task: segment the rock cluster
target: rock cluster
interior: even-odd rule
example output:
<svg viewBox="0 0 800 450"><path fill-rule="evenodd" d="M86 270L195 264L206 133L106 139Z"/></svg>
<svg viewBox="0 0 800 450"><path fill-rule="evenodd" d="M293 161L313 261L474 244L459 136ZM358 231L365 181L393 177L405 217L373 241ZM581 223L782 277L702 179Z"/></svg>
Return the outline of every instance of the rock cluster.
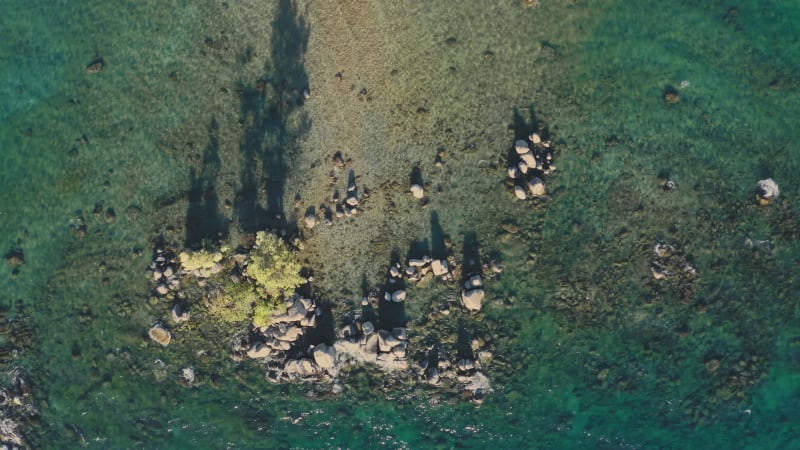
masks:
<svg viewBox="0 0 800 450"><path fill-rule="evenodd" d="M9 385L0 386L0 448L16 449L21 448L27 448L29 443L25 440L25 436L29 430L25 429L41 414L34 404L33 386L28 375L21 368L15 367L8 372Z"/></svg>
<svg viewBox="0 0 800 450"><path fill-rule="evenodd" d="M515 147L509 158L507 172L515 197L520 200L524 200L529 197L538 198L547 196L543 177L556 169L552 163L553 155L552 141L543 139L539 133L533 133L526 139L520 139L515 142Z"/></svg>
<svg viewBox="0 0 800 450"><path fill-rule="evenodd" d="M476 402L482 402L486 394L492 391L488 378L481 372L483 368L481 362L470 357L459 358L454 364L451 360L434 355L430 352L421 359L416 368L418 378L421 382L436 386L456 382L460 385L465 396Z"/></svg>
<svg viewBox="0 0 800 450"><path fill-rule="evenodd" d="M432 259L429 255L425 255L419 258L408 258L405 269L398 263L390 265L387 280L390 286L405 280L409 282L422 285L433 279L434 277L444 281L451 281L455 279L453 271L455 268L455 263L444 259ZM402 301L405 297L404 291L395 297L395 291L390 292L388 290L385 294L385 300Z"/></svg>
<svg viewBox="0 0 800 450"><path fill-rule="evenodd" d="M390 330L378 329L369 321L362 321L358 319L342 328L339 338L334 345L343 359L355 363L372 363L384 370L400 370L408 368L408 358L409 348L407 329L402 327L397 327Z"/></svg>
<svg viewBox="0 0 800 450"><path fill-rule="evenodd" d="M370 197L370 190L365 187L359 188L356 182L356 176L353 170L349 170L348 181L343 196L336 187L330 200L320 205L318 212L311 208L307 210L304 216L304 224L307 229L313 229L316 225L320 215L326 225L334 225L334 219L340 219L357 215L361 210L361 205ZM330 177L333 184L338 183L337 169L343 169L350 160L345 161L341 153L337 151L333 157L332 160L336 168L330 173ZM303 202L299 200L295 204L296 208Z"/></svg>
<svg viewBox="0 0 800 450"><path fill-rule="evenodd" d="M690 287L691 282L698 277L697 269L691 264L686 256L676 250L673 246L659 242L654 246L653 251L654 260L651 264L651 273L656 280L667 280L673 278L680 280L686 281L686 286Z"/></svg>
<svg viewBox="0 0 800 450"><path fill-rule="evenodd" d="M258 328L246 349L234 348L234 356L238 358L243 354L252 359L260 360L266 363L268 368L267 376L269 380L275 382L332 376L336 373L335 364L336 354L332 347L319 344L315 347L304 348L304 337L310 329L316 326L316 318L323 313L311 299L296 296L287 300L285 312L273 316L270 325Z"/></svg>
<svg viewBox="0 0 800 450"><path fill-rule="evenodd" d="M177 257L173 251L159 248L156 251L155 259L150 263L150 269L152 272L152 279L156 286L154 291L160 296L165 296L170 292L179 290L181 285L178 273Z"/></svg>

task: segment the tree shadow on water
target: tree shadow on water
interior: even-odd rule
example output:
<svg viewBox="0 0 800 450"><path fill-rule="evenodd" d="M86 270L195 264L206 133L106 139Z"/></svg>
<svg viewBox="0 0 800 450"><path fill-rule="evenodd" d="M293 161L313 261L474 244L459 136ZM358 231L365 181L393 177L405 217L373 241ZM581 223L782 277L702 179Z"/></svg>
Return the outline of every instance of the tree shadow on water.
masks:
<svg viewBox="0 0 800 450"><path fill-rule="evenodd" d="M386 292L390 295L398 291L403 291L407 288L405 282L402 276L398 278L394 278L387 272L386 281L383 288L384 293L379 302L379 308L380 328L390 330L396 327L405 327L407 322L405 307L405 302L395 302L385 298ZM390 267L401 264L399 251L393 249L390 259Z"/></svg>
<svg viewBox="0 0 800 450"><path fill-rule="evenodd" d="M264 74L254 85L244 84L239 88L241 107L241 121L245 126L245 132L240 147L242 158L242 167L240 173L240 185L236 198L236 213L241 229L247 232L253 232L264 228L284 230L291 234L296 232L294 221L286 219L283 200L288 169L287 158L296 148L297 141L306 135L310 127L310 120L305 113L296 114L303 104L305 90L308 86L308 76L303 65L308 39L309 29L303 18L298 15L297 8L293 0L279 0L272 28L270 59L264 69ZM266 200L259 194L266 188Z"/></svg>
<svg viewBox="0 0 800 450"><path fill-rule="evenodd" d="M482 274L482 266L479 243L475 232L469 232L465 234L462 249L463 258L462 263L462 284L466 282L471 276Z"/></svg>
<svg viewBox="0 0 800 450"><path fill-rule="evenodd" d="M219 211L219 199L217 191L217 180L219 176L221 164L219 153L219 127L216 119L212 118L209 128L209 141L204 153L199 173L193 168L190 173L191 181L191 187L188 195L189 205L186 215L185 228L186 228L185 247L199 249L204 241L213 241L224 240L228 233L228 220Z"/></svg>

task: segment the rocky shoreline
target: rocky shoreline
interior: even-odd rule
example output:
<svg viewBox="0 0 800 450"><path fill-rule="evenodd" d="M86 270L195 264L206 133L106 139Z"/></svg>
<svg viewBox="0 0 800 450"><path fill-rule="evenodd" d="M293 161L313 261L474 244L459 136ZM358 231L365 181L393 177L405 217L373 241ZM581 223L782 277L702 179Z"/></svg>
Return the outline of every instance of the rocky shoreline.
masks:
<svg viewBox="0 0 800 450"><path fill-rule="evenodd" d="M236 362L253 361L262 366L267 380L274 383L297 382L323 383L334 394L342 393L350 371L362 367L372 367L381 372L396 375L412 383L438 387L480 404L493 389L487 371L493 359L493 350L487 341L469 330L472 317L481 316L487 294L485 282L502 273L504 265L495 259L484 262L477 242L466 243L462 261L453 256L447 236L436 236L433 254L412 254L401 262L395 255L385 271L385 281L380 290L366 293L359 303L362 308L335 314L336 304L315 294L312 270L303 268L304 276L278 289L264 290L254 270L264 270L263 264L300 268L295 262L302 253L303 239L295 238L286 246L285 231L275 230L247 240L233 251L223 246L218 249L182 250L157 244L150 268L154 288L151 302L171 301L171 327L167 318L154 324L148 332L150 339L164 347L170 345L173 332L180 333L183 323L229 316L233 328L249 321L246 333L240 333L231 346L231 356ZM509 173L515 197L519 199L518 187L524 183L534 197L546 198L542 177L553 170L553 143L534 133L525 140L517 140L509 156ZM308 207L299 220L306 228L305 239L314 239L313 231L319 220L331 226L335 220L366 213L362 206L371 193L367 187L358 188L354 171L349 169L344 196L336 187L337 178L332 171L332 206L323 201L319 208ZM413 300L412 295L433 283L453 293L444 306L430 314L438 320L426 321L422 328L410 323L405 311L405 303ZM414 168L408 191L423 209L428 203L420 169ZM279 258L258 247L268 234L274 237L277 247L269 247L274 253L286 248ZM345 169L350 160L345 160L341 152L336 152L331 160L337 170ZM189 384L195 379L193 369L184 367L182 379ZM460 335L455 341L446 335L457 321ZM302 208L304 201L297 195L294 208ZM261 251L268 262L254 263ZM452 307L462 312L451 316Z"/></svg>

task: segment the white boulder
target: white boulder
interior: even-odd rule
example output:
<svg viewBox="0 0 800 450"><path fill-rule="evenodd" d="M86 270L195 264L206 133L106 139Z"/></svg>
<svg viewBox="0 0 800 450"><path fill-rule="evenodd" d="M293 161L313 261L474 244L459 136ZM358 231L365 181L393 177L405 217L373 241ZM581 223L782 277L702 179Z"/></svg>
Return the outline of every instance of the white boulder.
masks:
<svg viewBox="0 0 800 450"><path fill-rule="evenodd" d="M413 196L418 199L422 199L424 196L424 189L421 185L417 184L413 184L410 186L410 190Z"/></svg>
<svg viewBox="0 0 800 450"><path fill-rule="evenodd" d="M535 197L539 197L544 196L546 192L544 183L540 178L534 177L529 181L528 185L528 189L531 195Z"/></svg>
<svg viewBox="0 0 800 450"><path fill-rule="evenodd" d="M483 289L474 289L470 290L462 290L462 303L468 310L473 311L479 311L481 308L483 299L485 294Z"/></svg>
<svg viewBox="0 0 800 450"><path fill-rule="evenodd" d="M446 260L433 260L431 266L434 276L441 276L446 275L449 271L448 264Z"/></svg>

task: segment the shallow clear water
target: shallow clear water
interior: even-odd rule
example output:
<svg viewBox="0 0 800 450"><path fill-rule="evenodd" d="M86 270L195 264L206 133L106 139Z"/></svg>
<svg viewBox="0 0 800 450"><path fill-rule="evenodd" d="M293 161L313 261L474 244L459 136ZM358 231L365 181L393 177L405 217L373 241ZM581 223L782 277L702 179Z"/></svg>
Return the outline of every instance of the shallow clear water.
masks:
<svg viewBox="0 0 800 450"><path fill-rule="evenodd" d="M800 260L798 194L798 79L800 8L787 2L689 2L542 1L530 9L521 2L475 2L460 8L449 2L278 2L268 6L247 3L145 2L141 3L9 1L2 6L0 55L0 235L5 237L3 252L23 251L25 263L0 272L0 289L10 322L2 339L4 372L20 366L32 377L37 418L24 420L27 440L36 448L278 448L290 447L523 448L789 448L797 446L800 353L795 270ZM327 395L328 386L268 384L260 366L228 357L234 331L201 317L173 330L173 343L162 349L147 338L147 328L168 316L171 303L152 301L147 269L157 239L182 247L222 236L236 243L244 232L276 225L273 213L284 213L291 233L299 215L347 185L345 172L332 181L330 157L338 149L347 156L359 184L374 191L361 216L299 232L306 241L300 259L315 272L315 287L341 319L359 308L362 287L378 288L394 252L402 256L421 248L435 251L443 233L451 238L455 256L502 260L506 271L487 282L487 301L478 316L457 310L444 319L429 316L459 290L442 282L410 289L405 309L412 336L437 332L443 341L481 337L495 357L485 370L495 390L478 406L451 392L407 383L368 369L342 375L343 395ZM507 156L514 141L539 125L557 141L556 171L545 178L550 200L518 202L505 184ZM675 247L671 278L656 280L652 277L653 247L660 242ZM755 182L770 176L782 187L780 197L768 208L756 205ZM420 169L431 202L425 209L407 192L413 167ZM178 383L183 367L194 367L199 382L190 389ZM87 73L86 67L98 57L106 63L102 73ZM696 279L678 274L685 263L698 270ZM678 104L664 102L670 89L680 96ZM675 181L676 190L664 191L665 178ZM312 97L300 101L307 85Z"/></svg>

